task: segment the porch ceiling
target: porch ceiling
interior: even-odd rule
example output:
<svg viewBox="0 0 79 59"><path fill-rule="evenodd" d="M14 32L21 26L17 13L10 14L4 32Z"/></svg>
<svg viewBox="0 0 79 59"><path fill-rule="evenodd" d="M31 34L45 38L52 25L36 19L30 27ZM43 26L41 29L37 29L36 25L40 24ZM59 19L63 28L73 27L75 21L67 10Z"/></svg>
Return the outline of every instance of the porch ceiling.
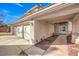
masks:
<svg viewBox="0 0 79 59"><path fill-rule="evenodd" d="M57 23L62 22L66 22L73 19L74 17L77 13L73 14L67 15L65 15L58 17L55 18L43 19L39 21L45 21L51 23Z"/></svg>
<svg viewBox="0 0 79 59"><path fill-rule="evenodd" d="M36 18L35 20L49 20L47 21L52 20L64 19L68 19L74 17L75 14L78 13L79 13L79 4L75 4L77 5L70 6L66 8L64 8L55 12L52 12L48 14L46 14L42 16Z"/></svg>
<svg viewBox="0 0 79 59"><path fill-rule="evenodd" d="M36 18L36 20L51 20L62 19L66 19L71 18L77 13L79 13L79 7L77 11L76 10L67 12L68 11L59 13L53 14L51 14L43 16Z"/></svg>

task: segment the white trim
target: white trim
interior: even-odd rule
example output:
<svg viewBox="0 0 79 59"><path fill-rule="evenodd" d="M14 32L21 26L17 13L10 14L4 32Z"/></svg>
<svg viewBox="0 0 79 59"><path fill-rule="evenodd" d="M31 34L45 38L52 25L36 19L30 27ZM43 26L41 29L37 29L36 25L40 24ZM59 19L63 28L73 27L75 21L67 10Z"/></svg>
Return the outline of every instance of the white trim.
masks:
<svg viewBox="0 0 79 59"><path fill-rule="evenodd" d="M59 13L60 12L53 14L53 13L49 15L46 15L40 18L36 18L36 20L48 19L53 18L59 17L72 14L77 13L79 13L79 8L74 8L74 9L63 11Z"/></svg>
<svg viewBox="0 0 79 59"><path fill-rule="evenodd" d="M38 6L36 5L34 6L26 12L23 16L25 15L32 10Z"/></svg>
<svg viewBox="0 0 79 59"><path fill-rule="evenodd" d="M62 9L63 8L74 4L73 4L68 3L66 4L66 3L58 3L44 9L43 10L39 11L28 16L30 16L24 17L17 22L15 22L15 23L21 22L21 21L24 21L28 19L31 19L33 17L34 18L34 17L37 17L38 15L40 16L41 15L51 12L50 10L52 10L53 12L57 10ZM57 7L63 6L61 8L57 8ZM74 3L75 4L75 3ZM49 11L49 12L48 11Z"/></svg>
<svg viewBox="0 0 79 59"><path fill-rule="evenodd" d="M26 19L31 16L44 11L49 9L53 7L55 7L61 4L63 3L60 3L60 4L56 4L46 8L42 10L32 14L32 15L27 16ZM16 21L14 24L19 22L25 18L24 16L22 19L21 17L21 19Z"/></svg>

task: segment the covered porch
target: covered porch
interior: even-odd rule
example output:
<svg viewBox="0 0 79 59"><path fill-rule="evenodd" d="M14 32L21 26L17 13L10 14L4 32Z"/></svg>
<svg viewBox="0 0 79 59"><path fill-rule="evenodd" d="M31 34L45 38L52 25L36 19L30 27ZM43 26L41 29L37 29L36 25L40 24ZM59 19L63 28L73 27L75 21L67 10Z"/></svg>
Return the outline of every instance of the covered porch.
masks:
<svg viewBox="0 0 79 59"><path fill-rule="evenodd" d="M34 28L35 26L34 30L35 28L34 33L34 37L36 41L36 42L40 42L40 41L52 36L54 34L56 34L60 36L61 35L65 35L65 37L67 40L67 41L71 41L71 43L75 43L78 44L78 39L75 39L76 36L79 36L77 35L79 31L78 30L78 22L77 24L78 20L78 17L79 19L78 14L79 10L78 12L79 8L79 4L71 4L73 5L69 5L62 8L58 10L53 11L51 10L52 11L46 14L45 13L43 14L42 12L42 15L35 17L34 21L35 19L35 21L34 25L35 23ZM74 34L75 30L77 33ZM68 38L69 36L69 39L67 39Z"/></svg>

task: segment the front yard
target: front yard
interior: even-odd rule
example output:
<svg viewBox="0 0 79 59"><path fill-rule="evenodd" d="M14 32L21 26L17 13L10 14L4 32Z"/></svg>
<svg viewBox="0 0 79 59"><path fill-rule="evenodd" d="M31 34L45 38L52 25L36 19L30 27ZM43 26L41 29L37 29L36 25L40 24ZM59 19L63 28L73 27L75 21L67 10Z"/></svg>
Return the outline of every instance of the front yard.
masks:
<svg viewBox="0 0 79 59"><path fill-rule="evenodd" d="M42 45L43 44L43 42L41 42L42 44L38 43L39 46L30 45L29 42L26 40L25 39L19 38L13 35L10 35L10 34L6 35L7 33L0 33L1 35L0 35L0 55L3 55L4 56L4 55L12 55L13 56L13 55L15 56L15 55L22 55L25 54L25 55L34 55L35 56L35 55L48 55L49 56L51 55L51 56L78 56L78 53L79 53L79 44L70 44L68 45L68 44L65 44L65 45L58 45L58 44L54 44L54 43L58 43L60 39L61 40L60 38L59 40L56 39L54 42L52 42L52 44L49 47L48 49L44 50L45 48L44 48L44 44L43 47L41 48ZM48 45L46 44L45 46ZM44 48L43 50L42 48ZM65 40L62 40L65 41ZM44 43L45 44L45 42ZM5 35L4 35L5 34Z"/></svg>

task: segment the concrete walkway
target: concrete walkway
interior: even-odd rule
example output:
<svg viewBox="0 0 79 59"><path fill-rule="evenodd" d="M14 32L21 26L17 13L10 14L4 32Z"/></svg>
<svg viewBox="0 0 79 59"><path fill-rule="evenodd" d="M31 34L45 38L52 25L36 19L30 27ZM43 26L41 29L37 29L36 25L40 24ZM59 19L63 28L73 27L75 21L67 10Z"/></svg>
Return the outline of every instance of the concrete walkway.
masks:
<svg viewBox="0 0 79 59"><path fill-rule="evenodd" d="M56 45L67 45L67 42L66 35L61 35L51 44Z"/></svg>
<svg viewBox="0 0 79 59"><path fill-rule="evenodd" d="M49 49L46 51L44 55L49 56L68 56L68 46L66 45L51 45Z"/></svg>
<svg viewBox="0 0 79 59"><path fill-rule="evenodd" d="M66 39L66 35L60 35L52 44L45 53L44 55L53 56L67 56L68 54L68 47Z"/></svg>

